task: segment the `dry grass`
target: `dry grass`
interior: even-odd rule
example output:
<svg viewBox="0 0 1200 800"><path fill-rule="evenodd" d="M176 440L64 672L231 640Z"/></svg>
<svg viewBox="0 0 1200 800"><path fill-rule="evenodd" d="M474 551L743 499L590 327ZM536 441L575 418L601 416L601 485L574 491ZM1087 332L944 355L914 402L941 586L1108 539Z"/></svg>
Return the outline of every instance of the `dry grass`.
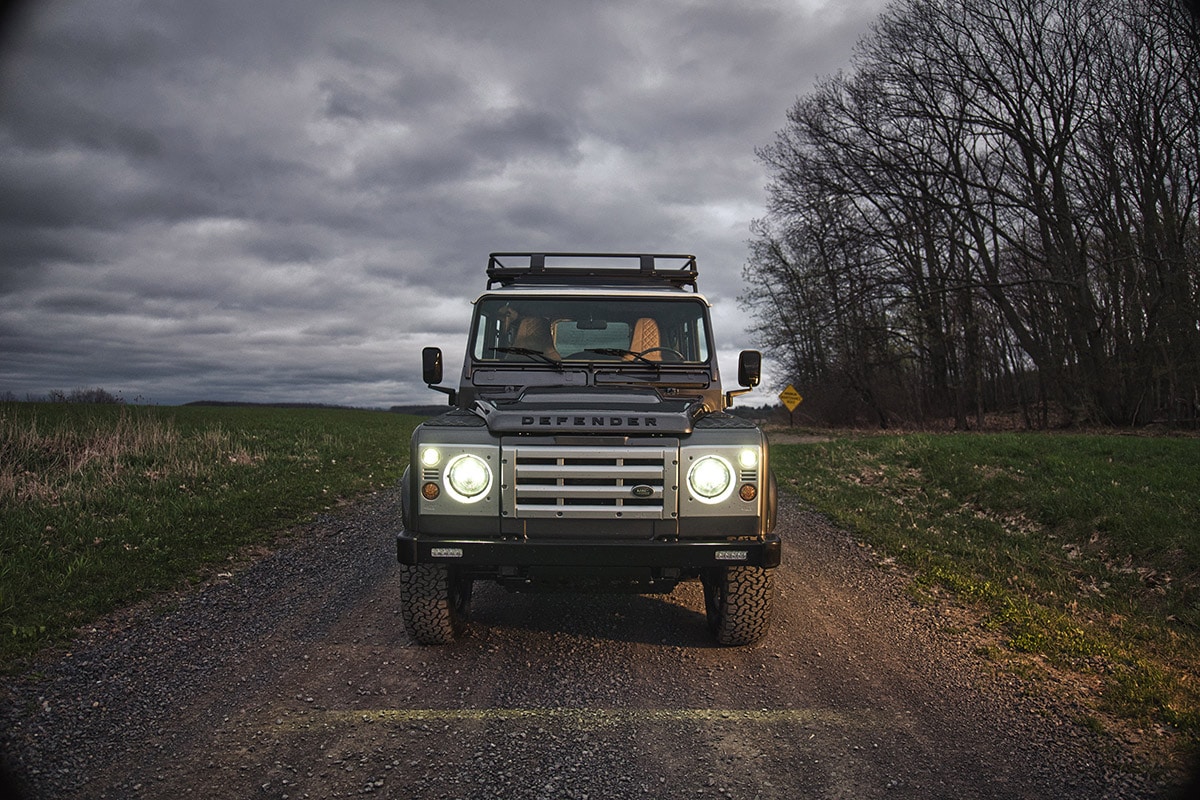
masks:
<svg viewBox="0 0 1200 800"><path fill-rule="evenodd" d="M185 436L172 420L138 414L135 410L122 408L115 417L94 415L79 427L67 427L34 416L23 419L9 412L0 416L0 507L33 504L59 505L68 499L82 499L101 493L131 476L129 472L138 464L147 465L141 476L151 481L194 477L210 469L215 460L250 466L260 458L235 441L231 434L217 426Z"/></svg>

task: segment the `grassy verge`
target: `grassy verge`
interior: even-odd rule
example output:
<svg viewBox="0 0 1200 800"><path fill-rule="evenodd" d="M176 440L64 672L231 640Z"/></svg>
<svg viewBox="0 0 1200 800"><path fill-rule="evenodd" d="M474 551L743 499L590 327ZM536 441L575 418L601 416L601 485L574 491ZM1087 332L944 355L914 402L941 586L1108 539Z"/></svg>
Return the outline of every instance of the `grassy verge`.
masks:
<svg viewBox="0 0 1200 800"><path fill-rule="evenodd" d="M946 594L977 608L999 645L981 646L979 652L1035 678L1061 677L1079 688L1078 696L1090 710L1082 721L1099 729L1114 725L1171 740L1186 752L1200 740L1200 440L1089 435L967 434L851 437L828 442L772 447L773 464L782 485L915 574L914 590L927 601Z"/></svg>
<svg viewBox="0 0 1200 800"><path fill-rule="evenodd" d="M269 543L282 529L340 501L397 481L407 461L409 434L419 419L381 412L310 409L151 407L0 403L0 664L11 668L41 647L67 637L74 628L120 606L176 585L254 544Z"/></svg>

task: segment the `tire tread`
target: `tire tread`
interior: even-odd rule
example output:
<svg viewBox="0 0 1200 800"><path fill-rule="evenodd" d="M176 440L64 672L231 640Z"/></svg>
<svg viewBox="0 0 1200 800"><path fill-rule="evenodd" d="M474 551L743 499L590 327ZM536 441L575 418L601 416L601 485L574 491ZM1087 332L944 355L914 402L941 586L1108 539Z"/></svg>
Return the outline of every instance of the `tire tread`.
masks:
<svg viewBox="0 0 1200 800"><path fill-rule="evenodd" d="M755 643L765 636L769 628L773 611L774 589L773 571L765 568L748 566L727 567L722 578L724 585L714 631L719 644L727 646L741 646Z"/></svg>
<svg viewBox="0 0 1200 800"><path fill-rule="evenodd" d="M424 645L437 645L450 643L455 639L456 627L450 596L450 576L447 568L439 564L401 565L401 611L406 633L417 642Z"/></svg>

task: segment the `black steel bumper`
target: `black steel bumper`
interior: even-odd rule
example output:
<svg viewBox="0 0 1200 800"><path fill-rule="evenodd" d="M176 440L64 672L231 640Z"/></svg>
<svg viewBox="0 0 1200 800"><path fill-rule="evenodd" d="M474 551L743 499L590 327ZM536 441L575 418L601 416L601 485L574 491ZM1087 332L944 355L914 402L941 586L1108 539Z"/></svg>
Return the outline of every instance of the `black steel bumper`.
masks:
<svg viewBox="0 0 1200 800"><path fill-rule="evenodd" d="M781 539L775 534L760 540L722 541L609 541L587 540L554 541L540 540L479 540L463 538L452 539L427 537L401 530L397 538L398 560L405 565L440 563L473 567L672 567L688 569L728 566L754 566L772 568L780 565Z"/></svg>

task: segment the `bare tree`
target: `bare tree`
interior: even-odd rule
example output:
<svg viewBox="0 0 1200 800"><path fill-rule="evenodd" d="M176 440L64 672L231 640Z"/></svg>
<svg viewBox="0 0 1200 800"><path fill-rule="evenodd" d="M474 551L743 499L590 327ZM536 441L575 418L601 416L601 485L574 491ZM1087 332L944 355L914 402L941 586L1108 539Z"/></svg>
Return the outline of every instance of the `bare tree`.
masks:
<svg viewBox="0 0 1200 800"><path fill-rule="evenodd" d="M1124 423L1143 421L1166 408L1174 420L1194 420L1200 383L1197 261L1198 41L1167 0L1127 6L1118 0L911 0L890 8L860 45L853 72L829 78L790 110L787 127L758 155L774 172L767 218L756 227L744 301L759 313L765 344L786 348L793 376L827 380L835 374L875 405L881 422L889 415L880 397L909 417L952 415L957 424L979 423L989 406L1016 400L1029 413L1031 398L1054 402L1079 419Z"/></svg>

